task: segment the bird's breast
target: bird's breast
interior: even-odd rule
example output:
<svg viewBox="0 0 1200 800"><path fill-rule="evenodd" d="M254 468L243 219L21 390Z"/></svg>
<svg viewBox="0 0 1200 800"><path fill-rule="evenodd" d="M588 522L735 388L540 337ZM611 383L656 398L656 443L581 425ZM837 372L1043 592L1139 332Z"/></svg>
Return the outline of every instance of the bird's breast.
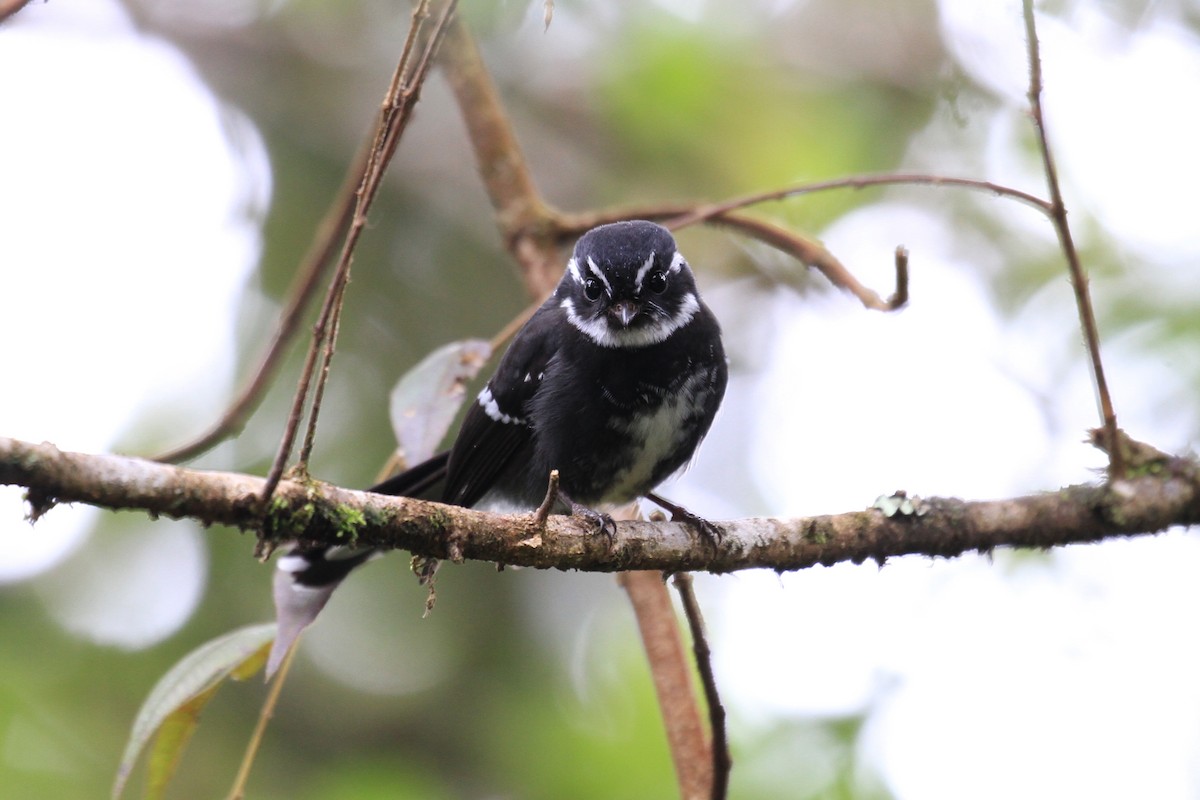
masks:
<svg viewBox="0 0 1200 800"><path fill-rule="evenodd" d="M699 439L698 427L713 392L709 370L698 370L687 378L675 392L654 392L643 395L645 401L612 414L607 423L614 463L611 483L602 500L609 502L625 502L646 492L689 460Z"/></svg>

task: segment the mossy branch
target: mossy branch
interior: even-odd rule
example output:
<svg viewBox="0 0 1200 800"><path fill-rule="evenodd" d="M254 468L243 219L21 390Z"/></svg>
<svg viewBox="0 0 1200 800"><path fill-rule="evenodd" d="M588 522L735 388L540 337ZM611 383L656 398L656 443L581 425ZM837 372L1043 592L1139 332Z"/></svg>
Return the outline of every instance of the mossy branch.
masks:
<svg viewBox="0 0 1200 800"><path fill-rule="evenodd" d="M817 564L876 561L910 553L946 557L1005 546L1042 548L1159 532L1171 526L1200 523L1200 465L1194 460L1159 455L1152 468L1130 470L1130 477L1103 484L1070 486L1056 491L1001 500L969 501L952 498L915 498L839 514L790 519L750 518L718 523L724 535L715 549L682 523L621 521L610 549L606 537L594 535L585 520L553 515L542 526L533 514L499 515L417 500L378 495L314 481L283 481L266 509L259 500L264 479L242 474L188 469L130 457L63 452L53 446L0 437L0 483L27 487L32 519L59 503L79 502L110 509L127 509L255 531L267 544L284 539L313 543L355 543L406 550L427 557L481 560L508 565L592 571L646 570L727 572L753 568L793 571Z"/></svg>

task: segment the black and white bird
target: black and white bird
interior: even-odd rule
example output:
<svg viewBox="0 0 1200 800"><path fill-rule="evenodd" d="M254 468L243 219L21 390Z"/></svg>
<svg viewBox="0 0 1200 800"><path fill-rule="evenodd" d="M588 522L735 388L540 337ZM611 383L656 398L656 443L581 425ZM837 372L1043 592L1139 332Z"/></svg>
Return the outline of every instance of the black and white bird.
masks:
<svg viewBox="0 0 1200 800"><path fill-rule="evenodd" d="M578 240L559 286L516 335L489 381L472 404L450 449L378 485L370 491L498 511L533 510L544 500L551 470L559 471L560 510L587 516L602 530L613 523L601 510L643 497L689 462L712 423L727 386L727 367L718 322L699 296L692 272L667 229L647 221L626 221L595 227ZM294 550L280 559L279 566L295 586L316 590L334 585L372 553L341 549Z"/></svg>

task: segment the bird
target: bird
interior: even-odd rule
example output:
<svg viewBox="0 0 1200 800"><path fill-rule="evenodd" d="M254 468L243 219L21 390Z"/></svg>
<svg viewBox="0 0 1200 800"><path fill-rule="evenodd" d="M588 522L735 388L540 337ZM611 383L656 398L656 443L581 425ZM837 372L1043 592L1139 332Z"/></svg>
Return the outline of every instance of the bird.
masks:
<svg viewBox="0 0 1200 800"><path fill-rule="evenodd" d="M728 371L719 322L701 298L691 269L668 229L644 219L601 224L579 237L556 289L519 330L467 412L449 449L369 489L376 493L436 500L465 507L504 512L535 510L546 499L551 470L559 472L555 510L585 517L611 538L616 528L605 510L646 496L713 539L716 527L653 493L659 484L686 466L712 425L726 390ZM365 548L334 547L294 549L279 559L279 570L294 587L319 592L334 585L376 552ZM276 603L280 603L280 583L277 578Z"/></svg>

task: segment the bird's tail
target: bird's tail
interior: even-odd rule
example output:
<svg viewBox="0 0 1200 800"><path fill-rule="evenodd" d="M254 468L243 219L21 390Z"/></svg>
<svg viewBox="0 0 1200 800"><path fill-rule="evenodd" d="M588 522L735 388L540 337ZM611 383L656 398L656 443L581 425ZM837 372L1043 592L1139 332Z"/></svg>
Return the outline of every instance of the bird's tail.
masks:
<svg viewBox="0 0 1200 800"><path fill-rule="evenodd" d="M306 548L294 545L278 558L273 590L278 630L268 661L266 675L270 678L301 631L310 624L321 611L336 588L355 568L381 553L375 548L337 545ZM429 499L441 499L449 452L444 452L372 487L368 491L396 496Z"/></svg>

